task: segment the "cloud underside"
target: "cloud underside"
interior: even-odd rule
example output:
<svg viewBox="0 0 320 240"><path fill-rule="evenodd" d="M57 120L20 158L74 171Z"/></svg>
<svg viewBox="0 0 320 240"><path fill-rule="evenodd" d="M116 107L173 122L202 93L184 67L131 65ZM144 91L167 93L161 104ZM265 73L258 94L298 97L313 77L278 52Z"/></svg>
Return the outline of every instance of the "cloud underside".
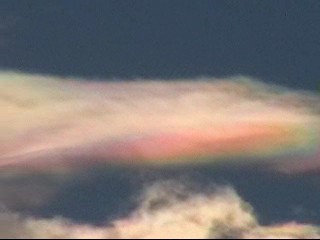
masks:
<svg viewBox="0 0 320 240"><path fill-rule="evenodd" d="M135 211L125 218L116 220L99 227L88 225L77 224L62 218L48 219L38 219L19 215L15 213L5 212L0 214L0 238L126 238L235 238L320 238L320 228L315 226L293 223L286 223L270 226L264 226L260 225L250 205L241 200L232 188L228 187L216 189L213 193L201 194L192 193L182 186L172 182L162 182L149 187L141 198L140 206Z"/></svg>

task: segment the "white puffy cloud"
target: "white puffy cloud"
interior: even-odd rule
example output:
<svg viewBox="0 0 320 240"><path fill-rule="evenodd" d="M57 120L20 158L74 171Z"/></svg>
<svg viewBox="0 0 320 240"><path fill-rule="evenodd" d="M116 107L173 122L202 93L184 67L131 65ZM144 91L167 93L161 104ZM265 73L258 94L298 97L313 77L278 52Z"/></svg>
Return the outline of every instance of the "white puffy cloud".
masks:
<svg viewBox="0 0 320 240"><path fill-rule="evenodd" d="M193 193L175 183L165 182L167 183L158 183L149 187L141 198L140 206L135 211L124 218L107 223L105 227L77 224L62 218L46 219L39 219L6 212L0 213L0 238L121 238L137 238L141 239L152 238L244 238L320 238L320 228L315 226L292 223L284 223L279 225L267 226L260 225L250 205L241 200L232 188L228 187L217 189L213 192L204 194L198 193Z"/></svg>

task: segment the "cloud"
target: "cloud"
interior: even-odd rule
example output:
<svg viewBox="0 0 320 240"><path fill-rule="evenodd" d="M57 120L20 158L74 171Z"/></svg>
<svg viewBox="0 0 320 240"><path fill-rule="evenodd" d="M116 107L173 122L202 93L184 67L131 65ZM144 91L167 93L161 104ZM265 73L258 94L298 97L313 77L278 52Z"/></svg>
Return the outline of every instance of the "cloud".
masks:
<svg viewBox="0 0 320 240"><path fill-rule="evenodd" d="M176 183L168 182L151 185L138 200L138 208L123 218L107 222L104 227L82 224L59 217L47 219L30 216L26 210L48 205L67 182L78 181L74 174L81 174L94 165L117 165L129 167L146 166L161 167L222 163L255 165L285 172L295 172L315 170L319 165L320 97L312 93L297 91L266 84L249 78L239 77L224 79L205 78L189 80L177 79L170 81L137 79L129 82L117 81L104 82L7 72L0 74L0 211L0 238L7 238L193 238L248 238L259 237L320 238L319 227L307 224L285 223L266 226L261 225L251 206L243 201L231 187L225 187L210 191L195 192Z"/></svg>
<svg viewBox="0 0 320 240"><path fill-rule="evenodd" d="M0 213L0 238L7 238L125 238L235 238L311 238L320 238L320 228L315 226L292 223L286 223L270 226L264 226L260 225L250 205L241 200L240 198L232 188L228 187L219 188L207 193L194 193L177 183L169 182L160 182L148 187L141 198L140 206L135 211L124 218L107 223L105 227L77 224L62 218L48 219L38 219L8 212Z"/></svg>
<svg viewBox="0 0 320 240"><path fill-rule="evenodd" d="M202 162L210 162L237 157L242 162L254 159L263 164L262 159L275 159L281 163L286 161L283 155L297 155L301 159L312 159L319 160L316 154L319 149L319 97L309 92L299 92L263 83L249 78L239 77L224 79L205 78L189 80L173 80L169 82L158 80L147 81L138 79L130 82L108 82L82 81L70 78L64 79L38 75L5 72L0 74L0 128L1 132L0 167L11 166L23 169L62 171L96 163L137 165L142 164L164 166L171 164L198 164Z"/></svg>
<svg viewBox="0 0 320 240"><path fill-rule="evenodd" d="M18 211L22 211L36 209L42 206L46 205L62 190L66 183L70 181L75 178L74 174L50 174L48 171L46 174L32 173L24 173L27 171L20 171L14 172L2 170L0 173L0 208L8 209Z"/></svg>

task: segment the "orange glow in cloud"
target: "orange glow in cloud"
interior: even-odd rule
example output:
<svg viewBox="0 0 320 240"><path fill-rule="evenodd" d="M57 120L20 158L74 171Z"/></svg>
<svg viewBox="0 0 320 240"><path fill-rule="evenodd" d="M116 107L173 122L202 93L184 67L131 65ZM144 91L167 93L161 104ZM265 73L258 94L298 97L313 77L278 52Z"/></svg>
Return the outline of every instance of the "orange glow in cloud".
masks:
<svg viewBox="0 0 320 240"><path fill-rule="evenodd" d="M218 159L225 159L238 156L241 162L244 156L258 158L277 156L295 151L311 155L319 145L319 115L317 102L319 98L311 94L296 92L271 86L248 79L221 80L217 79L202 79L194 81L175 81L169 82L140 80L131 82L104 82L98 83L11 73L1 73L0 78L0 127L1 133L0 166L15 166L21 168L51 169L65 167L71 168L97 162L109 164L154 164L158 165L177 164L195 164L203 160L214 162Z"/></svg>

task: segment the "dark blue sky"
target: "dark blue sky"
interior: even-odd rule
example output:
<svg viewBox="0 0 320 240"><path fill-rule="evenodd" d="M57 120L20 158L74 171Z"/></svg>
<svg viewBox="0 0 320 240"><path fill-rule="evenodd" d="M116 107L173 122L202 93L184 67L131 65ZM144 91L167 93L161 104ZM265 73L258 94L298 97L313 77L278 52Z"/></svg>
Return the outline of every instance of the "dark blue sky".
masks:
<svg viewBox="0 0 320 240"><path fill-rule="evenodd" d="M0 0L1 39L0 56L0 68L5 69L16 69L26 71L90 77L121 78L144 77L161 77L166 78L204 76L222 76L240 74L253 76L288 86L314 90L319 87L320 71L320 1L274 1L270 0L260 1L175 1L171 0L153 1L149 0L131 1L109 1L87 0L68 1L52 0L48 1L34 0Z"/></svg>

